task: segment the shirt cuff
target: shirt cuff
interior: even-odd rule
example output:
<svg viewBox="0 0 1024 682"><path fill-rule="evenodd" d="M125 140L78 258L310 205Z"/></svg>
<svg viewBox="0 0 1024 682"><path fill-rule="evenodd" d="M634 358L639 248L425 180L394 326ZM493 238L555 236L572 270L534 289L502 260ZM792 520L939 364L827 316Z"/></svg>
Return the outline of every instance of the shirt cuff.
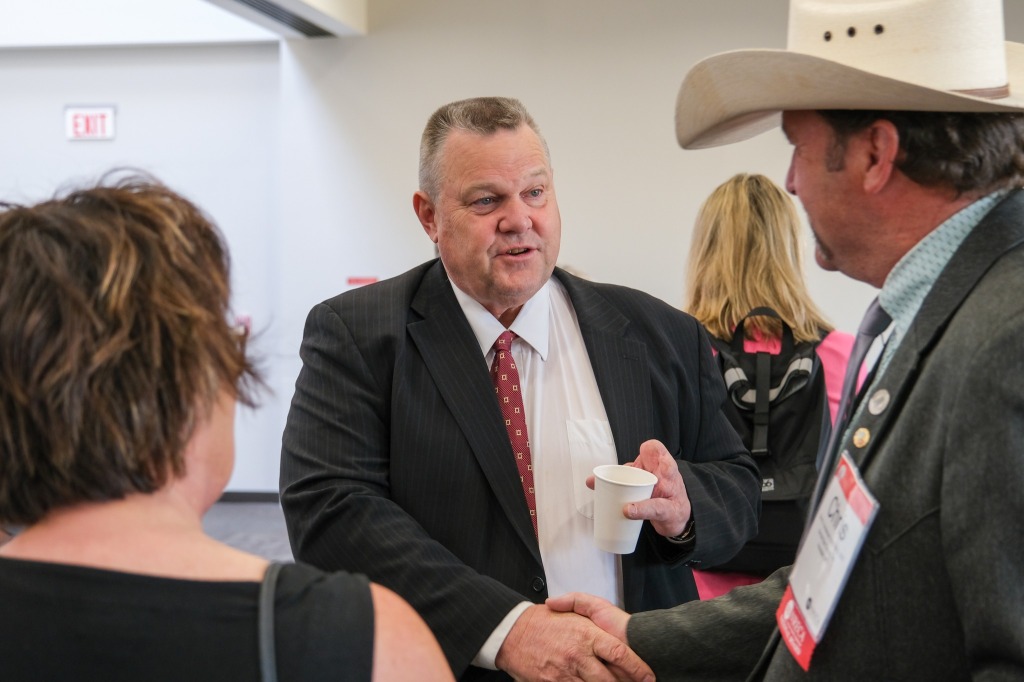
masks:
<svg viewBox="0 0 1024 682"><path fill-rule="evenodd" d="M495 659L500 648L516 621L533 603L525 600L516 605L503 619L487 639L474 659L471 665L491 670L497 670Z"/></svg>

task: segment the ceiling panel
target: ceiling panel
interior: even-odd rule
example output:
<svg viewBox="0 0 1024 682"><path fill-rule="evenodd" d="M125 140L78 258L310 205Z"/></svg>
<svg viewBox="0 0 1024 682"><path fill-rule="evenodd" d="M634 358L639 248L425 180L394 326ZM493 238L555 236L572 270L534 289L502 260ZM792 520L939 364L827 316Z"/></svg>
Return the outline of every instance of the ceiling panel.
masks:
<svg viewBox="0 0 1024 682"><path fill-rule="evenodd" d="M280 34L205 0L0 0L0 48L61 47L126 45L251 42L277 41Z"/></svg>

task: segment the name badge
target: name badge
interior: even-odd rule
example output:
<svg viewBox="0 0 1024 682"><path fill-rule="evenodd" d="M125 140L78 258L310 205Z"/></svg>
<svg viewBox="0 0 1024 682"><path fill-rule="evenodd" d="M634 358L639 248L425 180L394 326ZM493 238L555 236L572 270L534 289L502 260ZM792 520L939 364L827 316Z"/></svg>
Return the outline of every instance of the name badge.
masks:
<svg viewBox="0 0 1024 682"><path fill-rule="evenodd" d="M807 672L816 645L820 642L878 509L879 505L866 486L855 464L845 450L819 505L809 530L798 553L789 577L789 583L776 614L781 636L797 662Z"/></svg>

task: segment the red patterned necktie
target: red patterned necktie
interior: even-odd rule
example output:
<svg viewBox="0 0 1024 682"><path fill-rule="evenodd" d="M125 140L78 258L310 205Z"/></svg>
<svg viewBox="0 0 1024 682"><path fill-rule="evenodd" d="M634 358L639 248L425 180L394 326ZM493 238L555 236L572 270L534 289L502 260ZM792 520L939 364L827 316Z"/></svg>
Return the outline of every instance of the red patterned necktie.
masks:
<svg viewBox="0 0 1024 682"><path fill-rule="evenodd" d="M515 333L507 330L498 337L493 346L495 353L491 368L491 374L499 404L502 412L514 454L535 534L537 534L536 502L530 445L527 430L519 375L511 351L512 341L517 337Z"/></svg>

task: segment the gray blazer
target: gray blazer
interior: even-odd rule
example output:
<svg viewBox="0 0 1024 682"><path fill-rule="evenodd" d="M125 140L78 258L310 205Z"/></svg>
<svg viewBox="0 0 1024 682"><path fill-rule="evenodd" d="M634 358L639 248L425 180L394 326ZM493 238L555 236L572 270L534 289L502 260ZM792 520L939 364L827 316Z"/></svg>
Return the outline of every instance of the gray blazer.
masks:
<svg viewBox="0 0 1024 682"><path fill-rule="evenodd" d="M744 680L770 639L755 680L871 680L1024 679L1024 247L1024 193L1016 191L1001 203L971 232L937 281L875 390L888 390L892 400L877 417L866 412L854 428L868 428L872 437L863 449L844 442L881 506L828 628L805 675L776 636L774 616L789 569L783 569L760 585L738 589L721 599L635 616L629 625L629 643L654 667L659 679Z"/></svg>
<svg viewBox="0 0 1024 682"><path fill-rule="evenodd" d="M462 675L486 638L515 604L525 600L540 602L547 596L546 579L511 449L484 357L439 262L432 261L390 280L351 291L315 306L308 317L301 352L303 362L283 439L281 474L282 500L295 557L323 568L361 572L401 594L421 613L438 638L456 675ZM633 461L643 440L658 438L678 459L693 506L698 538L691 554L683 552L647 527L637 552L623 558L625 601L630 610L665 608L697 597L689 565L726 560L755 532L760 490L755 465L721 411L725 392L704 332L694 319L648 295L622 287L588 282L556 270L572 301L607 412L620 462ZM472 677L492 674L470 667Z"/></svg>

